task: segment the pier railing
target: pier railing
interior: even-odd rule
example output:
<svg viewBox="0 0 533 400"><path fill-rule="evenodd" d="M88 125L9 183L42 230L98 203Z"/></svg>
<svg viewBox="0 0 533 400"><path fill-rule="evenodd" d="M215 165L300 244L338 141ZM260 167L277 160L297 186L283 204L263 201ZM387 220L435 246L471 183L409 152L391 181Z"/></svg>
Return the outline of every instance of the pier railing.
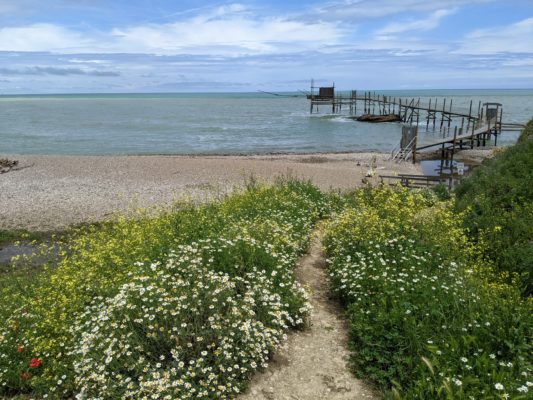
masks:
<svg viewBox="0 0 533 400"><path fill-rule="evenodd" d="M413 149L415 145L416 141L416 137L414 137L403 147L401 142L396 145L392 150L389 160L394 161L406 161L410 159L413 155Z"/></svg>
<svg viewBox="0 0 533 400"><path fill-rule="evenodd" d="M446 177L421 175L405 174L401 174L399 175L378 175L382 184L386 184L393 186L399 184L405 187L414 188L425 188L440 185L444 185L451 190L460 179L450 176Z"/></svg>

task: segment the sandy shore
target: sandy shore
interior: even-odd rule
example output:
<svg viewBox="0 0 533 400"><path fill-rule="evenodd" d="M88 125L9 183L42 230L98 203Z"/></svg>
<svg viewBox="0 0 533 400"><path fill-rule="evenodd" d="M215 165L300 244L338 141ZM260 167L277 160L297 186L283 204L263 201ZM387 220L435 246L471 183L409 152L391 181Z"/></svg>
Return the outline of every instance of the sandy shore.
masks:
<svg viewBox="0 0 533 400"><path fill-rule="evenodd" d="M238 156L34 156L0 155L0 157L19 161L17 168L0 175L0 229L24 228L32 230L60 230L72 224L102 220L117 212L123 212L134 207L165 206L180 198L189 197L195 200L205 200L226 192L239 185L252 175L262 180L271 181L279 175L290 175L310 180L323 189L348 189L360 185L374 157L376 158L376 174L420 173L419 166L408 163L399 164L387 161L388 155L372 153L348 153L344 154Z"/></svg>

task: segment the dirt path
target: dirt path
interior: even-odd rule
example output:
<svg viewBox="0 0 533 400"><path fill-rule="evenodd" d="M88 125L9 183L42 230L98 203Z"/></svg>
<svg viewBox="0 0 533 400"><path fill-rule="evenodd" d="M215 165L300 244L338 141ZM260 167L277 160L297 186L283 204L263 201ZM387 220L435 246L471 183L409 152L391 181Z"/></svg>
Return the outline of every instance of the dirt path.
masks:
<svg viewBox="0 0 533 400"><path fill-rule="evenodd" d="M353 376L347 366L348 353L347 346L347 328L342 316L342 311L337 303L329 298L325 265L325 259L322 253L320 237L315 234L309 253L301 259L296 271L299 281L312 290L310 301L313 307L310 318L311 327L303 331L290 334L285 344L274 357L266 371L255 375L248 391L238 400L319 400L326 399L338 400L377 399L371 388Z"/></svg>

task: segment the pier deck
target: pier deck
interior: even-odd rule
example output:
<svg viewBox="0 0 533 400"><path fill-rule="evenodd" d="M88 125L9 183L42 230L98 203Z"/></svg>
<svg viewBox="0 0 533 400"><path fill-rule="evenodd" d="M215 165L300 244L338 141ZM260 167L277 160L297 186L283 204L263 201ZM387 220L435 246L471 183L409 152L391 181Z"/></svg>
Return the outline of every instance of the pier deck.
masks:
<svg viewBox="0 0 533 400"><path fill-rule="evenodd" d="M497 128L493 126L492 128L486 125L468 134L458 135L456 134L450 136L427 143L417 145L416 150L417 151L428 149L438 146L442 146L451 145L463 142L471 142L481 140L487 140L485 136L494 134L494 132Z"/></svg>

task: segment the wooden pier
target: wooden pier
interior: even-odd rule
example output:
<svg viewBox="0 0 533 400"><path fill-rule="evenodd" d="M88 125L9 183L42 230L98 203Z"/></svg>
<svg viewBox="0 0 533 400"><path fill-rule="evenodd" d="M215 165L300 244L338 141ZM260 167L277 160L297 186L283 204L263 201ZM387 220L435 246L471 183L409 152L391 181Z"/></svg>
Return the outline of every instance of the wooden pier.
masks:
<svg viewBox="0 0 533 400"><path fill-rule="evenodd" d="M453 100L434 98L423 104L420 98L413 98L409 99L392 97L372 92L364 92L361 96L355 89L349 92L335 93L335 86L327 87L319 87L317 94L312 81L311 92L306 96L310 101L310 113L318 112L320 106L330 106L333 114L342 112L343 107L348 110L349 117L356 119L381 120L376 116L382 116L384 121L395 116L405 125L402 131L402 140L391 152L391 159L400 161L411 159L415 162L419 151L441 150L443 158L453 158L455 151L460 148L473 148L490 144L494 138L494 145L497 145L498 137L503 130L517 130L521 128L521 124L512 124L502 123L503 110L501 103L480 103L476 105L470 100L468 109L453 109ZM433 136L432 140L422 140L418 133L420 128L425 126L426 132L431 132ZM358 118L358 109L361 114Z"/></svg>

